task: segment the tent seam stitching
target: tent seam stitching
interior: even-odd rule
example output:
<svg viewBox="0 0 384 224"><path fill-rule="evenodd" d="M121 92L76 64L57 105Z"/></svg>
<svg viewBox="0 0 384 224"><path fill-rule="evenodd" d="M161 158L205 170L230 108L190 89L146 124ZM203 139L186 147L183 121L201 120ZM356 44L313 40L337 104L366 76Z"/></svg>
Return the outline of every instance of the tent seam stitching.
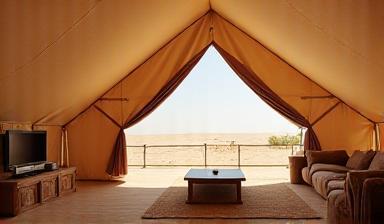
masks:
<svg viewBox="0 0 384 224"><path fill-rule="evenodd" d="M25 63L19 66L15 69L13 71L9 72L7 76L14 74L28 66L31 65L43 55L49 49L53 46L55 45L61 40L71 31L86 18L87 18L96 7L101 0L96 0L95 2L90 9L89 9L78 19L68 28L61 33L57 38L49 43L38 53Z"/></svg>

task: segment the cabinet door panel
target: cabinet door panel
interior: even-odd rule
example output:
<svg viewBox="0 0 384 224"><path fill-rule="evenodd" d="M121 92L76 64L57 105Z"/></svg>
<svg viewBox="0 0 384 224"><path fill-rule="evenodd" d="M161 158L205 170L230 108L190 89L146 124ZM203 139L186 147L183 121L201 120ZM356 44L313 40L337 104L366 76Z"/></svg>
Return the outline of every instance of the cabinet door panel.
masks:
<svg viewBox="0 0 384 224"><path fill-rule="evenodd" d="M47 179L42 181L42 201L46 201L50 199L58 196L58 181L57 177L52 177L54 178Z"/></svg>
<svg viewBox="0 0 384 224"><path fill-rule="evenodd" d="M73 176L74 178L73 174L65 174L67 175L62 175L61 180L61 188L62 192L71 191L74 189Z"/></svg>
<svg viewBox="0 0 384 224"><path fill-rule="evenodd" d="M32 185L21 187L20 186L18 194L19 202L19 206L21 210L23 210L28 209L33 207L39 203L39 193L38 184L34 184Z"/></svg>

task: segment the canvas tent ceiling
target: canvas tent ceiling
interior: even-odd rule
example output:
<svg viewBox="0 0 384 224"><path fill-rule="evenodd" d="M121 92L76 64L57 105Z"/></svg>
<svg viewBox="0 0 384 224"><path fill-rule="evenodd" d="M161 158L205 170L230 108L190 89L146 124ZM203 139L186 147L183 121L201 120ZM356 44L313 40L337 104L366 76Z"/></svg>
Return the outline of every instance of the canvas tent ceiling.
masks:
<svg viewBox="0 0 384 224"><path fill-rule="evenodd" d="M383 121L384 105L382 101L384 91L380 87L384 77L383 65L379 58L384 57L384 45L380 38L382 33L384 4L378 1L361 1L356 4L334 1L242 1L222 0L176 1L172 0L152 1L62 1L10 1L0 1L0 32L1 59L0 64L0 92L3 96L0 109L0 120L33 123L40 125L68 125L70 151L68 156L78 168L81 178L106 179L105 169L114 145L124 123L136 118L146 106L193 57L214 42L249 70L253 72L286 102L305 118L313 128L322 145L327 149L345 148L349 150L374 148L373 136L374 122ZM127 102L104 102L100 97L125 97ZM320 101L310 97L320 97Z"/></svg>
<svg viewBox="0 0 384 224"><path fill-rule="evenodd" d="M204 14L209 8L208 1L193 1L193 5L185 1L128 1L124 0L108 1L69 1L65 0L51 1L16 1L0 1L0 47L1 51L0 70L0 94L7 97L2 97L0 112L1 120L9 120L35 122L41 119L40 123L57 124L64 124L80 112L168 41L191 23Z"/></svg>
<svg viewBox="0 0 384 224"><path fill-rule="evenodd" d="M182 30L208 11L212 9L260 42L317 83L347 103L375 121L382 121L384 109L383 98L384 65L382 59L384 55L384 1L357 1L352 4L345 1L317 1L291 0L283 1L221 0L175 1L171 0L153 1L120 0L112 1L89 0L23 1L4 0L0 2L0 81L2 98L0 112L0 120L9 120L50 124L63 124L75 116Z"/></svg>
<svg viewBox="0 0 384 224"><path fill-rule="evenodd" d="M108 91L91 106L66 126L69 134L69 152L71 163L77 166L81 178L100 179L108 178L105 168L111 162L116 165L116 175L124 168L125 148L121 140L124 136L123 128L127 128L139 121L157 106L172 90L169 85L190 61L206 49L211 44L220 49L220 53L224 51L241 64L244 68L252 73L248 78L253 79L257 77L269 87L277 96L290 105L291 109L275 105L277 110L281 108L281 114L291 118L306 127L314 129L323 149L330 150L341 148L351 151L358 149L368 149L375 146L372 141L374 124L299 72L254 39L214 12L209 12L195 22L144 62ZM265 100L272 104L274 100L266 95L273 93L263 92ZM253 85L252 89L257 92L259 87Z"/></svg>

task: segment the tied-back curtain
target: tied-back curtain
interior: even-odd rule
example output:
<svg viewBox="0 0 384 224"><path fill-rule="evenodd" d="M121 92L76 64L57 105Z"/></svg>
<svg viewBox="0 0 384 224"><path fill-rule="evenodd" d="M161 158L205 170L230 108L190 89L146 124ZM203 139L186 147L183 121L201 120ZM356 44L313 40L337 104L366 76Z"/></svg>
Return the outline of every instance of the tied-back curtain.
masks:
<svg viewBox="0 0 384 224"><path fill-rule="evenodd" d="M114 147L113 153L111 156L110 161L107 168L107 173L111 175L112 176L118 176L127 174L127 160L126 145L126 141L124 131L124 129L120 129Z"/></svg>
<svg viewBox="0 0 384 224"><path fill-rule="evenodd" d="M275 110L287 118L296 123L308 129L305 135L304 145L304 149L317 150L321 150L320 142L319 142L315 133L311 125L308 120L282 99L267 86L251 69L249 69L235 58L223 49L217 44L213 43L214 46L223 57L230 66L245 83L265 102Z"/></svg>
<svg viewBox="0 0 384 224"><path fill-rule="evenodd" d="M305 127L307 127L307 130L304 137L304 149L307 150L321 150L321 146L319 141L311 125Z"/></svg>
<svg viewBox="0 0 384 224"><path fill-rule="evenodd" d="M126 143L124 129L128 128L134 125L143 119L147 116L153 111L169 96L173 93L173 92L186 77L190 72L196 64L197 64L208 48L210 46L207 46L197 54L178 71L171 79L148 104L143 107L137 114L127 121L124 124L121 128L117 137L113 152L110 159L107 169L107 173L112 176L119 176L127 174L127 166Z"/></svg>

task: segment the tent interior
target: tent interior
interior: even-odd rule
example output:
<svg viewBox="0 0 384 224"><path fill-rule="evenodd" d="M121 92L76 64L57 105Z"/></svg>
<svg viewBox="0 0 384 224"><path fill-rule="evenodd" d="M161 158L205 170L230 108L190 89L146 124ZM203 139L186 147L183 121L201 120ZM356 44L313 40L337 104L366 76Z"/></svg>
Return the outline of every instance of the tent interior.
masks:
<svg viewBox="0 0 384 224"><path fill-rule="evenodd" d="M127 175L127 167L124 130L139 122L148 115L172 93L188 74L210 46L214 46L235 72L255 93L280 114L299 126L307 129L305 148L309 150L326 151L345 150L350 156L357 150L366 151L370 150L379 151L384 147L384 61L384 1L314 1L296 0L258 1L244 0L180 0L114 1L98 0L18 1L6 0L0 2L0 80L1 105L0 110L1 132L12 130L47 130L47 160L57 162L61 167L76 166L78 180L109 180Z"/></svg>

